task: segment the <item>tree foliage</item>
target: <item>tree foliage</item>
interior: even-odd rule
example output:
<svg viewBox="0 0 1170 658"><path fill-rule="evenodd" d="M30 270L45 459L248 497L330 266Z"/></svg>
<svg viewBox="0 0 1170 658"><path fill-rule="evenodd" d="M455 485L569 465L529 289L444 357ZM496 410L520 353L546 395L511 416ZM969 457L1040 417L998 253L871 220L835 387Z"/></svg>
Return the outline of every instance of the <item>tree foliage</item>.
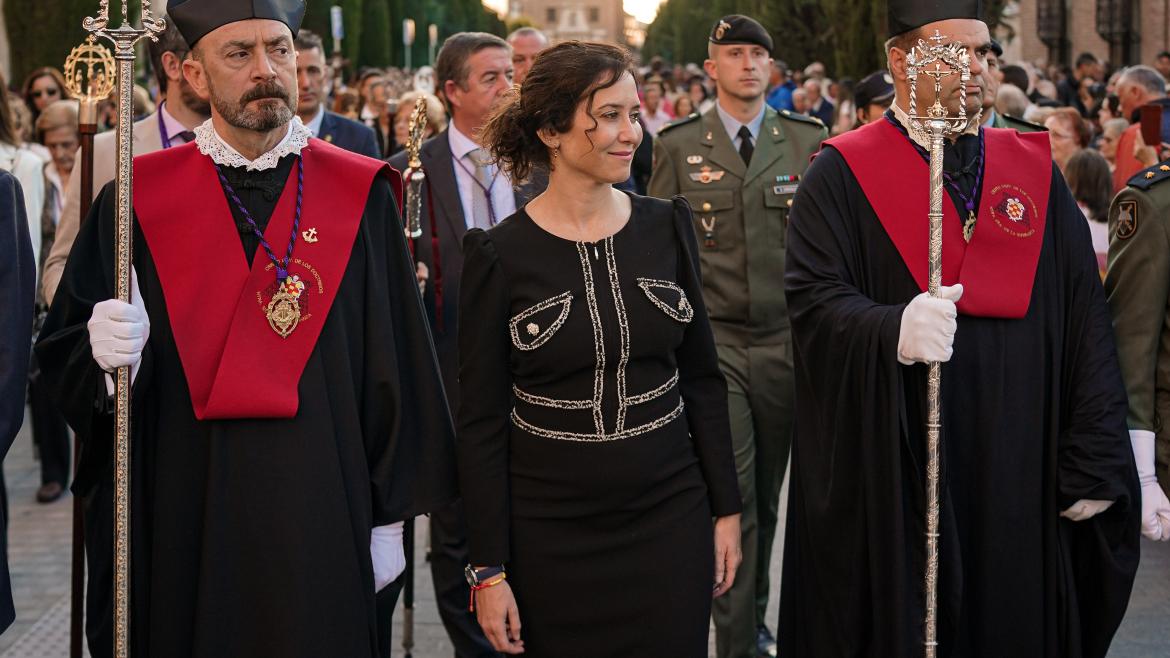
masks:
<svg viewBox="0 0 1170 658"><path fill-rule="evenodd" d="M97 15L98 3L91 0L4 0L4 16L10 42L11 79L9 84L16 88L30 71L43 66L51 66L61 69L71 49L80 44L88 34L82 27L83 18ZM140 9L138 0L131 0L129 9L132 22L136 25ZM110 23L116 26L121 24L120 2L119 7L111 12Z"/></svg>
<svg viewBox="0 0 1170 658"><path fill-rule="evenodd" d="M656 19L650 24L642 51L644 60L658 55L672 62L700 62L705 59L709 33L720 16L735 13L751 16L759 20L772 35L775 43L774 56L796 69L817 60L825 63L833 76L860 78L885 65L882 48L886 35L886 0L667 0L660 8ZM986 19L994 29L1008 0L988 0L985 4Z"/></svg>

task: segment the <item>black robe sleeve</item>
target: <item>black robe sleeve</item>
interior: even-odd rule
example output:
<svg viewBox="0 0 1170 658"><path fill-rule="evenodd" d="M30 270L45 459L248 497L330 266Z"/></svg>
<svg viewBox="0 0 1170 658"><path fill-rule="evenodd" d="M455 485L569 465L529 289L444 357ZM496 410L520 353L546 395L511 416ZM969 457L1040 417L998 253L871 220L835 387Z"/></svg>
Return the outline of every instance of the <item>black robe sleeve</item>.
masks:
<svg viewBox="0 0 1170 658"><path fill-rule="evenodd" d="M509 560L510 545L509 474L508 466L511 396L508 325L509 301L505 275L489 235L481 230L471 230L464 237L464 265L460 295L460 317L475 318L475 322L461 322L459 329L459 377L462 401L458 413L457 454L461 492L466 510L470 562L476 565L501 565Z"/></svg>
<svg viewBox="0 0 1170 658"><path fill-rule="evenodd" d="M679 387L684 401L689 429L708 490L712 514L718 518L743 511L731 441L726 381L719 367L713 334L702 296L701 272L691 210L683 196L673 198L673 220L681 248L679 262L679 281L695 313L675 354L679 372Z"/></svg>
<svg viewBox="0 0 1170 658"><path fill-rule="evenodd" d="M1056 443L1057 506L1061 511L1081 499L1115 501L1108 510L1082 523L1060 518L1059 527L1073 583L1062 591L1075 593L1061 622L1062 634L1071 644L1068 655L1104 656L1125 613L1139 559L1141 496L1126 424L1128 405L1113 335L1111 314L1106 301L1088 227L1059 171L1053 166L1049 221L1057 222L1057 245L1068 271L1064 288L1067 323L1061 408L1064 412Z"/></svg>
<svg viewBox="0 0 1170 658"><path fill-rule="evenodd" d="M907 613L920 568L913 567L901 544L906 516L902 502L920 498L920 492L903 490L903 463L899 413L903 383L896 352L904 303L878 303L861 292L871 284L865 264L865 244L855 220L864 201L840 192L849 188L851 175L839 153L827 148L814 159L795 198L788 228L785 285L793 334L796 381L795 420L781 607L781 653L785 655L909 655L917 643L917 625ZM820 555L826 564L854 566L836 574L799 568ZM786 628L804 628L799 637L832 641L835 648L795 645L797 634L786 635ZM822 600L836 613L833 619L805 613L822 605L805 605L804 600ZM839 633L837 626L867 633Z"/></svg>
<svg viewBox="0 0 1170 658"><path fill-rule="evenodd" d="M23 195L19 182L9 173L0 171L0 461L6 455L23 423L32 327L36 274ZM15 618L7 560L7 506L6 502L0 509L0 632L8 628Z"/></svg>
<svg viewBox="0 0 1170 658"><path fill-rule="evenodd" d="M113 401L106 388L105 375L93 359L87 326L94 304L114 297L116 208L114 183L109 183L99 194L78 232L36 347L41 373L71 428L77 433L81 443L81 457L72 488L76 495L87 495L97 481L108 475L112 468L114 429ZM151 347L148 341L132 391L149 384L151 376ZM134 221L134 245L144 245L144 238ZM142 272L140 253L134 257L134 267ZM132 406L137 408L138 398L132 395Z"/></svg>
<svg viewBox="0 0 1170 658"><path fill-rule="evenodd" d="M375 526L403 520L444 507L456 498L453 425L441 382L433 342L420 299L413 264L392 190L386 178L377 176L370 192L362 224L372 244L384 246L372 250L376 258L385 260L369 270L373 279L367 286L370 310L365 317L366 354L370 355L363 411ZM381 326L379 319L386 315L378 308L387 303L391 326ZM368 428L389 428L386 436Z"/></svg>

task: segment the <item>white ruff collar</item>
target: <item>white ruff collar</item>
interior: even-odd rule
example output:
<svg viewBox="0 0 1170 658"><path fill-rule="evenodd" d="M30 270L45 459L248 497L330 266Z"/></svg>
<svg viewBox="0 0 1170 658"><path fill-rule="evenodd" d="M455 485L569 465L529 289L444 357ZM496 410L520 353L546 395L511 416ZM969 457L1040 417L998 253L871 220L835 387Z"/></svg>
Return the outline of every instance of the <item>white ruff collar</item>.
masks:
<svg viewBox="0 0 1170 658"><path fill-rule="evenodd" d="M908 134L914 142L929 152L930 148L930 135L915 122L911 120L907 112L895 101L891 106L895 119L906 128ZM969 118L969 122L961 134L977 134L982 122L982 109Z"/></svg>
<svg viewBox="0 0 1170 658"><path fill-rule="evenodd" d="M211 158L213 162L221 166L244 168L248 171L261 171L275 168L283 157L292 154L299 154L312 136L311 132L295 114L290 122L285 137L272 149L254 160L249 160L228 144L218 135L210 118L194 129L195 141L200 152Z"/></svg>

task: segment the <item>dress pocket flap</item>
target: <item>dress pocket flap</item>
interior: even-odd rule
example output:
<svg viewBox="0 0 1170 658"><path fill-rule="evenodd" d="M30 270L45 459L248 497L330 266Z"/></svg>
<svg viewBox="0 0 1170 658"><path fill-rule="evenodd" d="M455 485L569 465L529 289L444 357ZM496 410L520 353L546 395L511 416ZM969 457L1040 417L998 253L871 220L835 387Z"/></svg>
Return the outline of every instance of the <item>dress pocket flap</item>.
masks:
<svg viewBox="0 0 1170 658"><path fill-rule="evenodd" d="M669 281L640 277L636 281L651 302L671 318L679 322L688 323L693 319L694 309L688 299L684 290L677 284Z"/></svg>
<svg viewBox="0 0 1170 658"><path fill-rule="evenodd" d="M565 322L569 314L573 297L571 292L566 292L550 298L523 311L512 318L510 322L510 331L513 344L518 349L525 351L534 350L549 340Z"/></svg>

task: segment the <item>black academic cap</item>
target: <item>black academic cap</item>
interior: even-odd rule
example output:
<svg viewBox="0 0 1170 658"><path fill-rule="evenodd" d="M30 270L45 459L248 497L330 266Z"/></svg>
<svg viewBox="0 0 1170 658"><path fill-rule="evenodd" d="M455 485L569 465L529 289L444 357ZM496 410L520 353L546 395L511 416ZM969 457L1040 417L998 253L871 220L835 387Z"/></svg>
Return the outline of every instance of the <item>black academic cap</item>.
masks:
<svg viewBox="0 0 1170 658"><path fill-rule="evenodd" d="M855 88L854 92L855 106L860 109L874 103L884 103L892 99L894 95L893 79L888 71L882 70L868 75L859 82Z"/></svg>
<svg viewBox="0 0 1170 658"><path fill-rule="evenodd" d="M255 18L276 20L285 23L295 36L305 15L306 7L305 0L171 0L167 9L167 14L189 45L193 47L199 39L218 28L231 23Z"/></svg>
<svg viewBox="0 0 1170 658"><path fill-rule="evenodd" d="M891 38L936 21L959 18L983 19L983 4L981 0L888 0L888 33Z"/></svg>
<svg viewBox="0 0 1170 658"><path fill-rule="evenodd" d="M767 31L760 23L749 17L736 14L722 17L713 27L709 39L711 43L720 45L741 44L759 45L771 53L773 46L773 40Z"/></svg>

